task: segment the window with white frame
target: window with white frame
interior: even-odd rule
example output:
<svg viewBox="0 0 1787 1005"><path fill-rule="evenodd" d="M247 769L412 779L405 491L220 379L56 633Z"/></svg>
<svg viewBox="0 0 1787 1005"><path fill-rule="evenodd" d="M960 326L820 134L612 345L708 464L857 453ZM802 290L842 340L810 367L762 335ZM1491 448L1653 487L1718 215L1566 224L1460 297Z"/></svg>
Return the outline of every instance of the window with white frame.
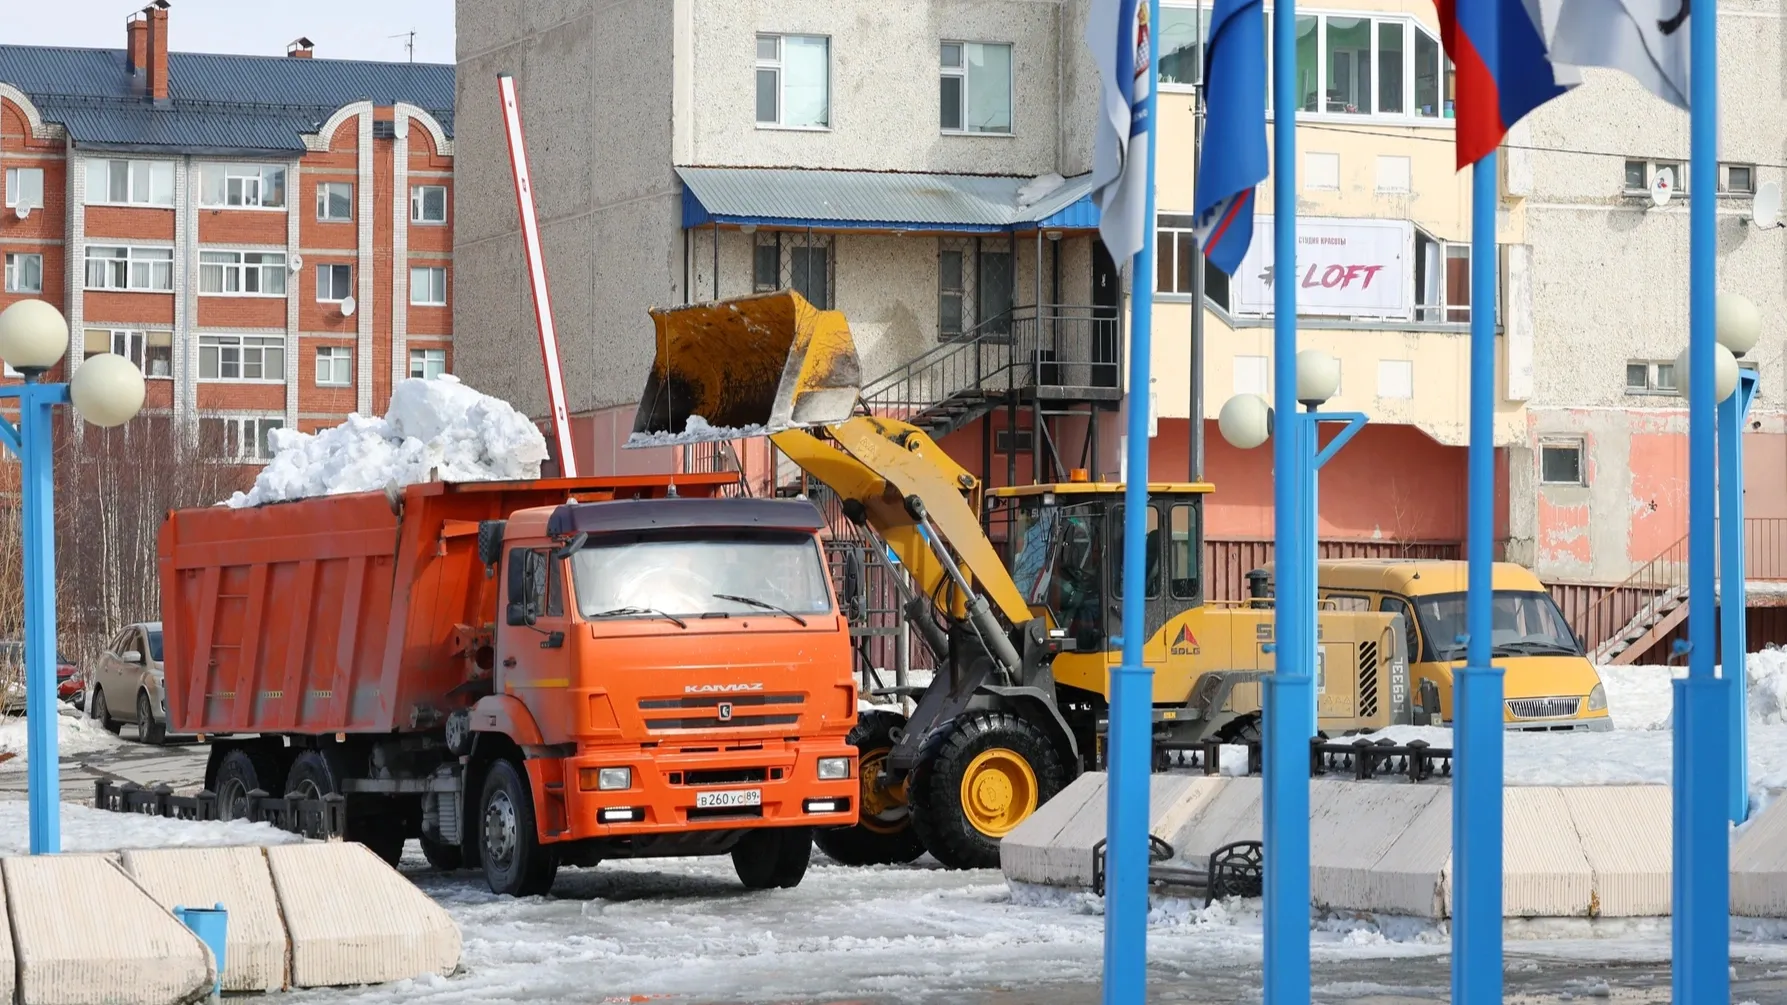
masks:
<svg viewBox="0 0 1787 1005"><path fill-rule="evenodd" d="M351 387L353 382L353 348L348 346L325 346L316 348L315 381L318 386L335 387Z"/></svg>
<svg viewBox="0 0 1787 1005"><path fill-rule="evenodd" d="M259 296L286 296L287 257L284 252L265 252L202 250L200 257L200 294Z"/></svg>
<svg viewBox="0 0 1787 1005"><path fill-rule="evenodd" d="M1450 242L1437 239L1416 228L1415 234L1415 320L1420 323L1445 324L1465 324L1469 322L1472 302L1470 245L1465 242ZM1498 318L1499 311L1500 262L1498 257L1497 266Z"/></svg>
<svg viewBox="0 0 1787 1005"><path fill-rule="evenodd" d="M43 255L34 253L7 253L4 257L4 291L8 293L43 293Z"/></svg>
<svg viewBox="0 0 1787 1005"><path fill-rule="evenodd" d="M1628 394L1641 395L1650 394L1675 395L1677 391L1674 360L1629 360L1626 366L1626 390Z"/></svg>
<svg viewBox="0 0 1787 1005"><path fill-rule="evenodd" d="M174 162L161 160L90 159L86 163L86 181L85 200L87 205L151 205L172 206L174 202Z"/></svg>
<svg viewBox="0 0 1787 1005"><path fill-rule="evenodd" d="M1163 213L1158 216L1156 284L1158 293L1189 296L1193 294L1197 254L1197 244L1193 228L1195 217L1188 215ZM1229 276L1206 261L1204 271L1204 291L1207 300L1226 310L1229 306Z"/></svg>
<svg viewBox="0 0 1787 1005"><path fill-rule="evenodd" d="M23 204L33 209L39 209L44 206L43 191L43 171L39 168L8 167L4 172L4 207L13 208Z"/></svg>
<svg viewBox="0 0 1787 1005"><path fill-rule="evenodd" d="M331 222L344 222L353 220L353 184L346 182L324 182L318 184L316 191L316 217L318 221Z"/></svg>
<svg viewBox="0 0 1787 1005"><path fill-rule="evenodd" d="M281 336L201 335L199 341L199 379L203 381L283 382L285 378L285 340Z"/></svg>
<svg viewBox="0 0 1787 1005"><path fill-rule="evenodd" d="M348 264L327 263L316 266L316 301L321 302L342 302L352 295L353 266Z"/></svg>
<svg viewBox="0 0 1787 1005"><path fill-rule="evenodd" d="M257 462L270 460L273 456L272 431L285 428L283 418L256 416L245 417L237 416L212 417L208 416L199 419L200 438L206 452L212 456L236 461Z"/></svg>
<svg viewBox="0 0 1787 1005"><path fill-rule="evenodd" d="M286 206L285 189L286 168L282 165L246 163L207 163L200 166L200 206L207 207L282 208Z"/></svg>
<svg viewBox="0 0 1787 1005"><path fill-rule="evenodd" d="M1667 173L1673 195L1685 195L1688 191L1686 165L1681 162L1664 160L1654 161L1633 159L1625 161L1623 187L1626 194L1632 196L1648 196L1650 187L1660 177Z"/></svg>
<svg viewBox="0 0 1787 1005"><path fill-rule="evenodd" d="M447 269L441 266L420 266L410 268L410 304L420 306L445 306L447 302Z"/></svg>
<svg viewBox="0 0 1787 1005"><path fill-rule="evenodd" d="M1754 165L1729 163L1721 163L1719 167L1719 191L1721 195L1746 197L1754 195L1756 191L1755 170Z"/></svg>
<svg viewBox="0 0 1787 1005"><path fill-rule="evenodd" d="M93 290L172 291L172 248L98 245L88 245L85 250L85 289Z"/></svg>
<svg viewBox="0 0 1787 1005"><path fill-rule="evenodd" d="M87 328L84 332L84 358L110 353L124 357L136 365L146 378L171 379L172 333L168 331L148 331L133 329L103 328Z"/></svg>
<svg viewBox="0 0 1787 1005"><path fill-rule="evenodd" d="M409 374L410 378L432 379L440 376L446 372L446 351L442 349L410 349L409 354Z"/></svg>
<svg viewBox="0 0 1787 1005"><path fill-rule="evenodd" d="M944 132L1009 134L1013 131L1012 96L1012 45L999 43L982 43L946 40L940 44L940 81L941 127Z"/></svg>
<svg viewBox="0 0 1787 1005"><path fill-rule="evenodd" d="M1559 438L1542 441L1540 445L1540 476L1542 485L1586 485L1586 475L1584 461L1584 442L1580 439Z"/></svg>
<svg viewBox="0 0 1787 1005"><path fill-rule="evenodd" d="M761 126L822 129L829 127L829 38L824 36L760 34L756 36L756 122Z"/></svg>
<svg viewBox="0 0 1787 1005"><path fill-rule="evenodd" d="M445 224L447 217L447 187L442 185L417 185L411 187L411 222L419 224Z"/></svg>

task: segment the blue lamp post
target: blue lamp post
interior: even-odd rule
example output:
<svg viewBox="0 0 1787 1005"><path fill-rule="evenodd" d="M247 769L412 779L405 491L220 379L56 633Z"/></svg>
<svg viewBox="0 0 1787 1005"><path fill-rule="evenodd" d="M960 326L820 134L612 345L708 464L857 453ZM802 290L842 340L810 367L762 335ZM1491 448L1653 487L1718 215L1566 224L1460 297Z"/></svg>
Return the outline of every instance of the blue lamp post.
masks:
<svg viewBox="0 0 1787 1005"><path fill-rule="evenodd" d="M0 439L21 461L24 575L24 623L30 852L36 854L60 852L57 732L55 569L53 511L52 423L54 406L72 402L86 420L104 428L123 424L138 413L146 395L142 375L128 360L108 353L91 358L80 367L71 383L44 383L42 375L66 355L70 330L61 313L48 302L27 299L0 311L0 358L25 376L24 384L0 387L0 400L15 400L20 414L16 424L0 418Z"/></svg>
<svg viewBox="0 0 1787 1005"><path fill-rule="evenodd" d="M1747 761L1746 626L1746 533L1742 450L1743 424L1757 391L1758 377L1754 371L1740 370L1734 393L1720 400L1717 412L1718 495L1721 596L1721 674L1727 682L1730 719L1728 732L1730 820L1742 825L1749 816ZM1715 338L1737 360L1753 350L1761 334L1761 315L1754 303L1739 294L1719 293L1715 304Z"/></svg>

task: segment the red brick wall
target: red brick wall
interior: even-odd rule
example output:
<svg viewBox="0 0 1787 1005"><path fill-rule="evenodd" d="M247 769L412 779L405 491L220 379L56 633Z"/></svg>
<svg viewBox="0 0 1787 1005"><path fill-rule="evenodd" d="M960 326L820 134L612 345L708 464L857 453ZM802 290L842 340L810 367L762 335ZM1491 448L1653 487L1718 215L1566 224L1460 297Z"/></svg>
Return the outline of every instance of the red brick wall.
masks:
<svg viewBox="0 0 1787 1005"><path fill-rule="evenodd" d="M198 298L197 325L203 328L275 328L282 329L286 328L287 302L285 297L246 296L202 296ZM298 277L288 277L288 281Z"/></svg>
<svg viewBox="0 0 1787 1005"><path fill-rule="evenodd" d="M199 214L199 241L201 245L226 244L266 245L283 247L287 242L287 218L285 213L267 209L235 209L203 208L195 206L193 210ZM292 196L288 187L288 200Z"/></svg>
<svg viewBox="0 0 1787 1005"><path fill-rule="evenodd" d="M85 212L85 234L89 243L97 243L114 239L125 239L135 242L152 242L158 244L172 244L175 239L175 211L171 208L125 207L115 206L88 206Z"/></svg>

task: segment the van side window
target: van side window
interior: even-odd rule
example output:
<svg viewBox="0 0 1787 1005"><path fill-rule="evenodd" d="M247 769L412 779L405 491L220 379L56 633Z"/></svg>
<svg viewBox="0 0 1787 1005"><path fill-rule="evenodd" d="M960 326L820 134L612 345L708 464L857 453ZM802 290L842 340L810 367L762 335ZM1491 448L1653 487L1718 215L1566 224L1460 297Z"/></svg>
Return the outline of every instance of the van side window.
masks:
<svg viewBox="0 0 1787 1005"><path fill-rule="evenodd" d="M1408 659L1412 662L1427 662L1430 658L1422 654L1420 639L1417 630L1414 611L1407 601L1399 597L1384 597L1380 603L1380 611L1401 615L1404 620L1407 639L1406 645Z"/></svg>

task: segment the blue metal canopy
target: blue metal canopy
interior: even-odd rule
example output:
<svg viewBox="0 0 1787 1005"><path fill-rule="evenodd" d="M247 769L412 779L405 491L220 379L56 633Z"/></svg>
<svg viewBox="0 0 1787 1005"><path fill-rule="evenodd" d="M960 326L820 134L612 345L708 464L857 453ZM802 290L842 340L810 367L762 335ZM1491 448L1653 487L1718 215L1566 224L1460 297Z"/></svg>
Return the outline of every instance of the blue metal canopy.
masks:
<svg viewBox="0 0 1787 1005"><path fill-rule="evenodd" d="M924 173L756 168L681 167L676 170L683 183L683 227L725 225L799 229L1005 233L1041 229L1090 230L1098 226L1099 210L1090 197L1090 174L1059 181L1017 177Z"/></svg>

